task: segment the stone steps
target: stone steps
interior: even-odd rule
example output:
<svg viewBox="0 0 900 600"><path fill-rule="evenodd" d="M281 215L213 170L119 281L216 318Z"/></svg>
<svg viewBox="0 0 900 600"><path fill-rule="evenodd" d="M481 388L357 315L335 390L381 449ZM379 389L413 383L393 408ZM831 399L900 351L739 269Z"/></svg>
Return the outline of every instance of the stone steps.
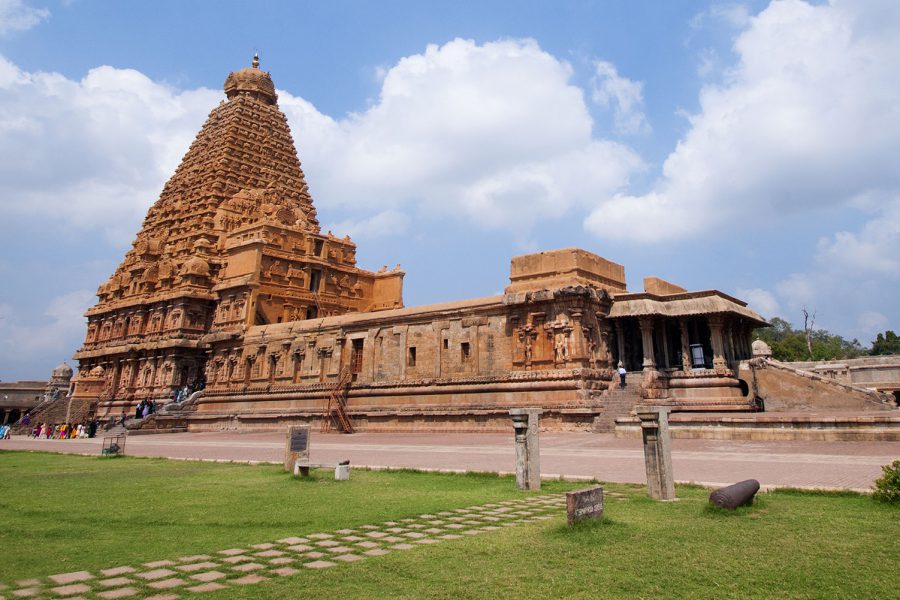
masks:
<svg viewBox="0 0 900 600"><path fill-rule="evenodd" d="M640 373L628 373L626 377L626 388L618 388L618 376L614 381L612 387L604 392L599 398L602 404L602 412L594 419L593 430L599 433L615 431L615 422L617 418L628 416L636 404L640 403L642 399L640 395L640 385L644 375Z"/></svg>

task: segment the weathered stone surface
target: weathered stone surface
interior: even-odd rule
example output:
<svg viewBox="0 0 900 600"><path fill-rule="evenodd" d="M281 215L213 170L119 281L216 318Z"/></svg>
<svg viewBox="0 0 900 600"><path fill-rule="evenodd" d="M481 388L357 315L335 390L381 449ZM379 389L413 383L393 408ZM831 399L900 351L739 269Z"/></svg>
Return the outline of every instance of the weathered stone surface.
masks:
<svg viewBox="0 0 900 600"><path fill-rule="evenodd" d="M121 586L129 584L133 582L132 580L126 577L116 577L114 578L105 579L97 581L98 584L104 587L114 587Z"/></svg>
<svg viewBox="0 0 900 600"><path fill-rule="evenodd" d="M648 495L652 498L660 500L675 500L674 478L671 459L671 443L668 424L668 409L658 407L640 407L637 412L641 423L645 461L648 485Z"/></svg>
<svg viewBox="0 0 900 600"><path fill-rule="evenodd" d="M171 578L167 579L151 582L147 584L149 588L160 589L169 589L181 586L186 584L186 581L178 578Z"/></svg>
<svg viewBox="0 0 900 600"><path fill-rule="evenodd" d="M320 561L315 561L303 564L304 567L314 569L319 569L331 567L336 566L336 563L331 562L327 561L323 561L319 560Z"/></svg>
<svg viewBox="0 0 900 600"><path fill-rule="evenodd" d="M568 492L566 493L567 509L567 521L569 525L585 520L597 520L602 519L604 510L603 493L603 489L600 485L595 487Z"/></svg>
<svg viewBox="0 0 900 600"><path fill-rule="evenodd" d="M137 570L133 567L129 566L122 566L113 568L101 570L100 573L105 576L112 577L120 575L132 573Z"/></svg>
<svg viewBox="0 0 900 600"><path fill-rule="evenodd" d="M147 572L141 573L136 573L135 576L146 580L156 580L168 577L177 574L176 572L171 570L165 569L156 569Z"/></svg>
<svg viewBox="0 0 900 600"><path fill-rule="evenodd" d="M201 585L185 588L189 591L197 593L216 591L218 590L225 589L226 586L213 582L209 582Z"/></svg>
<svg viewBox="0 0 900 600"><path fill-rule="evenodd" d="M61 596L70 596L77 594L88 592L91 590L90 586L83 584L71 584L69 585L56 587L51 589L52 592Z"/></svg>
<svg viewBox="0 0 900 600"><path fill-rule="evenodd" d="M49 576L49 579L59 584L67 584L89 580L95 578L92 574L86 571L78 571L69 573L53 575Z"/></svg>
<svg viewBox="0 0 900 600"><path fill-rule="evenodd" d="M219 571L210 571L207 572L190 575L190 578L197 581L208 582L217 580L225 578L226 574Z"/></svg>
<svg viewBox="0 0 900 600"><path fill-rule="evenodd" d="M255 584L266 580L266 578L256 574L251 574L232 580L231 583L242 585L246 585Z"/></svg>
<svg viewBox="0 0 900 600"><path fill-rule="evenodd" d="M213 562L206 561L206 562L191 563L189 564L181 565L174 567L177 569L184 572L192 572L207 569L214 568L218 566L218 564Z"/></svg>
<svg viewBox="0 0 900 600"><path fill-rule="evenodd" d="M232 567L232 570L243 572L247 572L262 569L266 567L262 564L256 563L244 563L239 565Z"/></svg>
<svg viewBox="0 0 900 600"><path fill-rule="evenodd" d="M98 597L106 599L114 599L134 596L139 593L137 589L128 587L100 592L96 593Z"/></svg>

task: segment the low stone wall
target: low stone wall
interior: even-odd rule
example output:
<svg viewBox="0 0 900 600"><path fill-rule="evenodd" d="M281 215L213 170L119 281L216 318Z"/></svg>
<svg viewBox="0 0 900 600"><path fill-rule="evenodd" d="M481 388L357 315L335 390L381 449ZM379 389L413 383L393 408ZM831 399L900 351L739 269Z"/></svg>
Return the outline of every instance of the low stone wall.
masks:
<svg viewBox="0 0 900 600"><path fill-rule="evenodd" d="M671 437L681 439L744 440L769 441L900 441L900 414L868 415L819 415L755 414L738 415L730 414L690 414L680 413L671 415L669 420ZM641 438L639 418L630 416L617 419L615 434L621 438Z"/></svg>
<svg viewBox="0 0 900 600"><path fill-rule="evenodd" d="M889 411L895 408L893 396L851 385L771 359L755 359L741 364L739 373L741 378L748 382L750 389L762 400L765 412L792 411L821 411L850 412Z"/></svg>

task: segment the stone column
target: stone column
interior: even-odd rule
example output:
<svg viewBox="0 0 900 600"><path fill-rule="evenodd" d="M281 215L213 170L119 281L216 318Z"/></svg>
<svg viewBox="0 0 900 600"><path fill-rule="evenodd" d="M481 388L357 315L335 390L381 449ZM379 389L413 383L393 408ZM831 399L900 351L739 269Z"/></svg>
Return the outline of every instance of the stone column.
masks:
<svg viewBox="0 0 900 600"><path fill-rule="evenodd" d="M605 367L609 367L611 362L609 343L610 328L609 323L604 320L598 320L598 326L599 330L598 337L599 346L598 347L598 362Z"/></svg>
<svg viewBox="0 0 900 600"><path fill-rule="evenodd" d="M667 324L665 320L661 320L661 340L663 352L662 353L662 363L663 368L668 369L669 367L668 342L667 329L668 329Z"/></svg>
<svg viewBox="0 0 900 600"><path fill-rule="evenodd" d="M652 498L659 500L675 500L674 480L671 461L671 447L668 423L668 409L661 407L646 406L635 409L640 420L648 485L648 495Z"/></svg>
<svg viewBox="0 0 900 600"><path fill-rule="evenodd" d="M690 353L690 341L688 324L686 319L682 317L679 320L681 339L682 363L682 369L686 372L690 372L692 368L692 359Z"/></svg>
<svg viewBox="0 0 900 600"><path fill-rule="evenodd" d="M639 319L642 341L643 361L642 366L644 370L654 370L656 367L653 348L653 336L654 328L652 318L647 317L643 317Z"/></svg>
<svg viewBox="0 0 900 600"><path fill-rule="evenodd" d="M517 408L509 410L515 432L516 454L516 479L518 489L540 489L541 484L540 471L539 426L539 418L542 413L542 409L532 408Z"/></svg>
<svg viewBox="0 0 900 600"><path fill-rule="evenodd" d="M627 370L627 363L625 355L624 336L624 324L620 321L613 321L617 341L618 361L622 363ZM619 365L613 365L616 367Z"/></svg>
<svg viewBox="0 0 900 600"><path fill-rule="evenodd" d="M711 315L708 320L711 337L711 344L713 352L713 367L717 373L723 374L727 368L727 362L725 358L725 353L723 339L724 318L720 315Z"/></svg>

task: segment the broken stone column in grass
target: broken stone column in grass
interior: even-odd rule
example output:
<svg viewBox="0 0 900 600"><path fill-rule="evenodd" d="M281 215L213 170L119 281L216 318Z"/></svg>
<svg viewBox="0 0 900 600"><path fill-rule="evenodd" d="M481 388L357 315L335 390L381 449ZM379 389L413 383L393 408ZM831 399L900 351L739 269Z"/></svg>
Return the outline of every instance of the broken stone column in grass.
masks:
<svg viewBox="0 0 900 600"><path fill-rule="evenodd" d="M292 425L287 428L285 452L284 457L284 469L295 474L299 471L304 475L308 475L309 471L309 457L310 425Z"/></svg>
<svg viewBox="0 0 900 600"><path fill-rule="evenodd" d="M669 408L654 406L642 406L635 409L640 420L648 485L648 495L652 498L660 500L675 500L674 480L671 459L671 446L668 419Z"/></svg>
<svg viewBox="0 0 900 600"><path fill-rule="evenodd" d="M518 408L510 410L510 415L513 421L516 445L516 479L518 489L540 489L541 484L540 471L539 420L542 410L535 408Z"/></svg>

